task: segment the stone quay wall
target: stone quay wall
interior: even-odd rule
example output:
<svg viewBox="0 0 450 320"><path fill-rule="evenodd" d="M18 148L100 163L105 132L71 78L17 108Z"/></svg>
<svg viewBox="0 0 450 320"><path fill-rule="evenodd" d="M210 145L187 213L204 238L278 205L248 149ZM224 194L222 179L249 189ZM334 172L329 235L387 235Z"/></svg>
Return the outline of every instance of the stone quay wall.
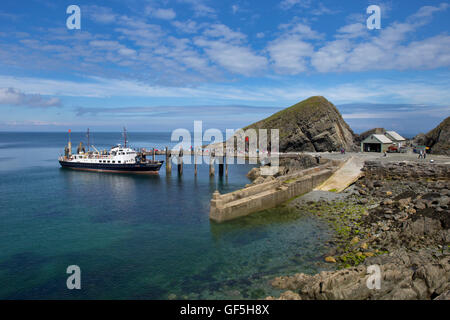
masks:
<svg viewBox="0 0 450 320"><path fill-rule="evenodd" d="M222 222L231 220L248 215L252 213L272 208L290 199L311 191L330 177L338 168L337 162L333 161L324 165L299 171L292 174L279 177L271 181L255 185L229 193L221 195L216 191L213 195L210 205L210 219L216 222Z"/></svg>

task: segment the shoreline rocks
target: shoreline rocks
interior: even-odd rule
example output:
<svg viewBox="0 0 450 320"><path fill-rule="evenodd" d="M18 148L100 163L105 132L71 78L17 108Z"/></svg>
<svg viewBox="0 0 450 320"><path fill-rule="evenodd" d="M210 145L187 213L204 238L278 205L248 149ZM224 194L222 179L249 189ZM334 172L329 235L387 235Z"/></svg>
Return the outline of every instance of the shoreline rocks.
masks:
<svg viewBox="0 0 450 320"><path fill-rule="evenodd" d="M338 270L324 272L314 275L299 274L273 279L272 286L287 291L280 295L279 299L436 299L450 298L450 212L449 197L450 165L431 165L422 163L382 163L374 161L367 161L364 168L365 176L359 180L348 190L346 198L327 201L305 202L300 198L288 203L306 214L326 220L335 231L335 238L331 243L330 252L323 258L329 261L334 260ZM380 290L369 289L366 283L370 275L367 268L375 264L380 267L382 277Z"/></svg>

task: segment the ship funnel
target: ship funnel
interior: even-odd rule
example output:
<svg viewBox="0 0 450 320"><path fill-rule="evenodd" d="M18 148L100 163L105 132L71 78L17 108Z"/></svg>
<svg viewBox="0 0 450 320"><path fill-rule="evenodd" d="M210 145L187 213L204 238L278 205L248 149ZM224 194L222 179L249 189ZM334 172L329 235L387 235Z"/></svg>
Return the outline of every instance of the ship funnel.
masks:
<svg viewBox="0 0 450 320"><path fill-rule="evenodd" d="M84 147L82 142L80 142L77 148L77 152L78 154L85 153L85 147Z"/></svg>

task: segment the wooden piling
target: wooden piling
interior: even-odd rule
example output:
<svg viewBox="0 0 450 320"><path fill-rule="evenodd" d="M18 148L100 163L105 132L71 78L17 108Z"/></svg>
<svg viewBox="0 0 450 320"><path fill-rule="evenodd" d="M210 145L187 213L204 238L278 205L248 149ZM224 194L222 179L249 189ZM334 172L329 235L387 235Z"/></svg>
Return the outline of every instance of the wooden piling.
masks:
<svg viewBox="0 0 450 320"><path fill-rule="evenodd" d="M214 176L215 174L215 169L214 165L215 157L215 153L213 150L210 154L210 159L209 170L209 174L210 176Z"/></svg>
<svg viewBox="0 0 450 320"><path fill-rule="evenodd" d="M199 150L194 150L194 175L197 176L197 151Z"/></svg>
<svg viewBox="0 0 450 320"><path fill-rule="evenodd" d="M222 156L222 161L220 161L219 166L219 176L222 177L223 177L224 171L225 155L224 153Z"/></svg>
<svg viewBox="0 0 450 320"><path fill-rule="evenodd" d="M182 175L183 171L183 149L181 148L179 153L178 156L178 174L181 175Z"/></svg>
<svg viewBox="0 0 450 320"><path fill-rule="evenodd" d="M172 169L171 156L171 150L168 149L168 147L166 147L166 153L165 151L166 161L166 174L171 174Z"/></svg>
<svg viewBox="0 0 450 320"><path fill-rule="evenodd" d="M225 150L224 156L225 170L225 176L228 177L228 169L227 154Z"/></svg>

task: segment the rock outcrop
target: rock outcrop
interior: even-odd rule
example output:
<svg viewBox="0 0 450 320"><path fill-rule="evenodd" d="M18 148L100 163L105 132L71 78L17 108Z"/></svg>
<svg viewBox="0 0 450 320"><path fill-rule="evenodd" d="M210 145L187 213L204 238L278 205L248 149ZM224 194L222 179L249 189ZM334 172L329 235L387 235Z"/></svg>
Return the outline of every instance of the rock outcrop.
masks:
<svg viewBox="0 0 450 320"><path fill-rule="evenodd" d="M450 155L450 117L448 117L443 121L435 128L426 134L421 134L417 135L414 139L414 143L418 145L424 145L431 148L431 153L436 154L441 154Z"/></svg>
<svg viewBox="0 0 450 320"><path fill-rule="evenodd" d="M364 169L365 176L356 182L345 201L321 201L310 204L294 200L289 203L303 212L325 219L336 231L336 237L330 241L332 245L324 260L328 263L334 263L344 269L333 271L324 271L315 275L300 273L290 276L277 277L272 283L274 287L286 291L280 295L279 299L300 299L304 300L317 299L441 299L450 299L450 173L448 164L430 164L422 163L366 161ZM370 285L372 269L379 266L379 288L375 289Z"/></svg>
<svg viewBox="0 0 450 320"><path fill-rule="evenodd" d="M420 299L425 300L437 298L444 299L448 296L450 288L450 257L433 258L430 253L423 250L416 253L410 253L403 250L399 250L387 255L368 258L363 265L336 271L324 271L316 275L298 274L288 277L278 277L271 283L275 287L286 290L280 297L281 300L362 300L385 299L403 300ZM379 265L382 277L379 290L370 289L367 284L371 273L367 270L369 265Z"/></svg>
<svg viewBox="0 0 450 320"><path fill-rule="evenodd" d="M332 151L337 151L343 148L350 150L354 148L354 134L350 127L344 120L335 106L322 96L315 96L307 99L281 111L265 119L248 126L243 130L252 129L279 129L279 148L280 152L301 151L321 152Z"/></svg>
<svg viewBox="0 0 450 320"><path fill-rule="evenodd" d="M374 128L369 130L368 130L360 134L355 136L355 141L359 144L368 137L372 134L385 134L386 130L383 128Z"/></svg>

